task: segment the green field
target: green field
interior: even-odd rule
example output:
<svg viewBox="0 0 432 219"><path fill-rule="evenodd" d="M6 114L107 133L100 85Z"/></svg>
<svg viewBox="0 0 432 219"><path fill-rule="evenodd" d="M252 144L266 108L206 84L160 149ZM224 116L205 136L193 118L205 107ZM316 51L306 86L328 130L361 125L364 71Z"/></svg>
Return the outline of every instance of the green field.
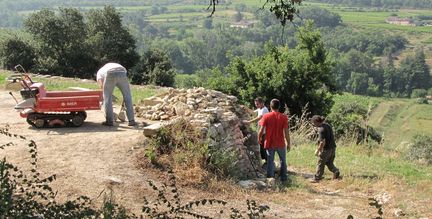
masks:
<svg viewBox="0 0 432 219"><path fill-rule="evenodd" d="M386 101L379 104L373 112L370 118L370 125L376 128L379 132L383 133L386 146L398 150L402 151L406 150L407 144L415 134L423 134L432 136L432 104L417 104L414 100L406 99L395 99L397 100Z"/></svg>
<svg viewBox="0 0 432 219"><path fill-rule="evenodd" d="M372 110L368 121L370 126L376 129L379 133L383 134L384 140L384 146L388 149L395 150L401 152L405 152L409 143L416 134L423 134L432 136L432 104L419 104L415 103L415 99L405 99L397 98L391 99L371 97L353 95L344 93L346 94L334 96L335 103L332 109L336 109L343 103L357 103L368 109Z"/></svg>
<svg viewBox="0 0 432 219"><path fill-rule="evenodd" d="M373 150L361 145L349 145L338 142L336 166L345 172L344 173L345 179L359 183L364 180L371 181L383 179L385 177L393 177L401 179L410 184L416 184L422 182L431 182L432 178L432 167L428 166L418 165L400 158L401 157L393 157L387 152L378 148ZM307 144L305 145L298 145L288 153L287 158L289 163L297 168L301 168L310 172L314 172L316 163L316 157L313 155L317 145ZM432 192L431 188L428 192Z"/></svg>

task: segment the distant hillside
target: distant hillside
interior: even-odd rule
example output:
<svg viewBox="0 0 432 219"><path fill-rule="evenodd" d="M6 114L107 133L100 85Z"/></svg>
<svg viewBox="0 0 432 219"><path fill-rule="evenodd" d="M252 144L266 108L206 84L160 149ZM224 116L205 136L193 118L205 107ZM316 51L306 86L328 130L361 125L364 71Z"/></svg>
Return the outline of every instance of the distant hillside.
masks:
<svg viewBox="0 0 432 219"><path fill-rule="evenodd" d="M344 95L339 95L334 98L335 102L333 109L335 109L346 103L356 103L367 109L370 107L372 110L371 114L368 120L368 124L382 134L384 139L384 145L386 148L398 150L405 150L407 145L412 139L413 136L417 134L423 134L432 136L432 104L419 104L415 103L415 99L407 99L395 98L391 99L353 95L349 94L342 94Z"/></svg>
<svg viewBox="0 0 432 219"><path fill-rule="evenodd" d="M432 104L418 104L414 103L414 100L408 99L393 99L391 100L386 100L378 104L378 106L374 109L369 121L371 126L375 127L380 132L384 134L385 144L394 148L403 150L407 142L411 140L414 135L419 134L424 134L432 136Z"/></svg>

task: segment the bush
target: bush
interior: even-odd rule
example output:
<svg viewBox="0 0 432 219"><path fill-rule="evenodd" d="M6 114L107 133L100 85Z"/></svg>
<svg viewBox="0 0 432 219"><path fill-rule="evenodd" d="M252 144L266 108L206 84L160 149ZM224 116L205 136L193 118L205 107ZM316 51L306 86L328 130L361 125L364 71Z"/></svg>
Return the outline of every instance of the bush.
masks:
<svg viewBox="0 0 432 219"><path fill-rule="evenodd" d="M382 139L381 135L375 130L371 127L365 125L365 121L368 115L366 108L356 103L346 103L339 106L339 107L332 111L327 118L329 122L333 125L333 127L335 138L339 138L348 136L353 134L356 139L356 143L358 144L365 140L367 132L367 137L379 143Z"/></svg>
<svg viewBox="0 0 432 219"><path fill-rule="evenodd" d="M428 95L432 96L432 88L429 88L427 92L427 96Z"/></svg>
<svg viewBox="0 0 432 219"><path fill-rule="evenodd" d="M281 106L288 106L290 115L300 116L305 105L308 104L311 114L327 114L333 103L332 99L333 95L336 91L336 85L331 71L332 63L321 39L320 32L312 28L312 23L308 23L306 26L301 28L298 35L299 43L295 49L289 49L286 47L277 47L270 42L265 45L265 51L262 56L253 58L252 60L246 61L238 57L231 60L230 64L222 70L217 69L212 70L212 74L208 81L203 81L206 88L217 90L230 95L238 97L240 103L251 105L257 96L261 96L266 100L270 100L277 97L281 102Z"/></svg>
<svg viewBox="0 0 432 219"><path fill-rule="evenodd" d="M422 97L421 98L417 98L415 102L418 104L428 104L428 100L426 98Z"/></svg>
<svg viewBox="0 0 432 219"><path fill-rule="evenodd" d="M33 47L27 43L15 37L16 38L10 38L4 41L0 46L0 61L3 67L12 71L16 65L21 64L27 71L34 67L36 55Z"/></svg>
<svg viewBox="0 0 432 219"><path fill-rule="evenodd" d="M183 178L182 174L187 170L185 177L186 179L191 170L200 173L195 173L195 183L202 183L204 179L212 174L217 177L236 177L238 172L235 167L238 156L235 151L227 151L220 148L224 147L210 147L205 143L205 139L199 132L195 130L193 126L184 120L180 120L170 126L161 129L151 138L146 150L145 155L154 166L165 168L172 168L179 176L179 178Z"/></svg>
<svg viewBox="0 0 432 219"><path fill-rule="evenodd" d="M171 61L165 53L159 50L155 49L147 52L143 55L140 61L132 70L129 75L131 79L131 84L151 84L161 86L173 86L176 73L173 68Z"/></svg>
<svg viewBox="0 0 432 219"><path fill-rule="evenodd" d="M189 88L198 87L202 86L200 82L199 81L199 77L198 79L197 75L182 74L178 74L175 76L175 80L174 87L179 88Z"/></svg>
<svg viewBox="0 0 432 219"><path fill-rule="evenodd" d="M417 161L431 165L432 163L432 138L431 136L423 135L418 135L414 136L408 152L406 156L408 158L406 159Z"/></svg>
<svg viewBox="0 0 432 219"><path fill-rule="evenodd" d="M428 92L424 89L414 89L411 94L411 98L424 98L426 96Z"/></svg>

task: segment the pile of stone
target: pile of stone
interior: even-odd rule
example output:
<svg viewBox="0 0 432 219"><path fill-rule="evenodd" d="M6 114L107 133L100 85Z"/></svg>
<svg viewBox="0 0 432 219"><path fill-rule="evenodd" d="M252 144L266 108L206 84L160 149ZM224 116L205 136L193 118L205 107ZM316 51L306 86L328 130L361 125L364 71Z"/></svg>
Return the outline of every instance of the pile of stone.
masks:
<svg viewBox="0 0 432 219"><path fill-rule="evenodd" d="M188 121L202 133L210 148L213 147L228 152L232 151L239 155L235 165L238 170L242 178L247 178L256 177L260 163L259 156L259 147L257 143L256 133L251 131L249 127L243 123L243 119L249 119L251 110L246 107L237 103L237 98L234 96L230 96L218 91L208 90L201 88L196 88L192 89L169 89L167 93L149 98L145 100L136 108L137 116L145 119L160 122L152 125L156 127L160 127L164 124L169 124L179 118ZM144 135L151 135L153 127L146 127L144 131Z"/></svg>

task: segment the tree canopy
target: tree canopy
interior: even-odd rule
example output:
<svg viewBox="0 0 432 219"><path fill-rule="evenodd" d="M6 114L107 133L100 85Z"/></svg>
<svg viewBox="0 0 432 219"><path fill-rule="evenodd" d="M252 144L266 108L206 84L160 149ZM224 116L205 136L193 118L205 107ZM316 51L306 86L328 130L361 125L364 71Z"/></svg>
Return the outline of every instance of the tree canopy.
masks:
<svg viewBox="0 0 432 219"><path fill-rule="evenodd" d="M255 97L260 96L269 101L273 98L277 98L287 105L291 114L300 115L306 105L313 114L327 114L332 106L332 102L331 98L336 89L331 70L332 63L328 58L319 31L313 30L311 23L305 27L300 29L298 36L300 43L295 49L290 49L286 47L277 47L271 44L266 45L264 56L257 57L249 61L244 61L240 58L236 58L225 68L224 72L214 69L207 81L207 86L239 97L241 101L251 104Z"/></svg>

